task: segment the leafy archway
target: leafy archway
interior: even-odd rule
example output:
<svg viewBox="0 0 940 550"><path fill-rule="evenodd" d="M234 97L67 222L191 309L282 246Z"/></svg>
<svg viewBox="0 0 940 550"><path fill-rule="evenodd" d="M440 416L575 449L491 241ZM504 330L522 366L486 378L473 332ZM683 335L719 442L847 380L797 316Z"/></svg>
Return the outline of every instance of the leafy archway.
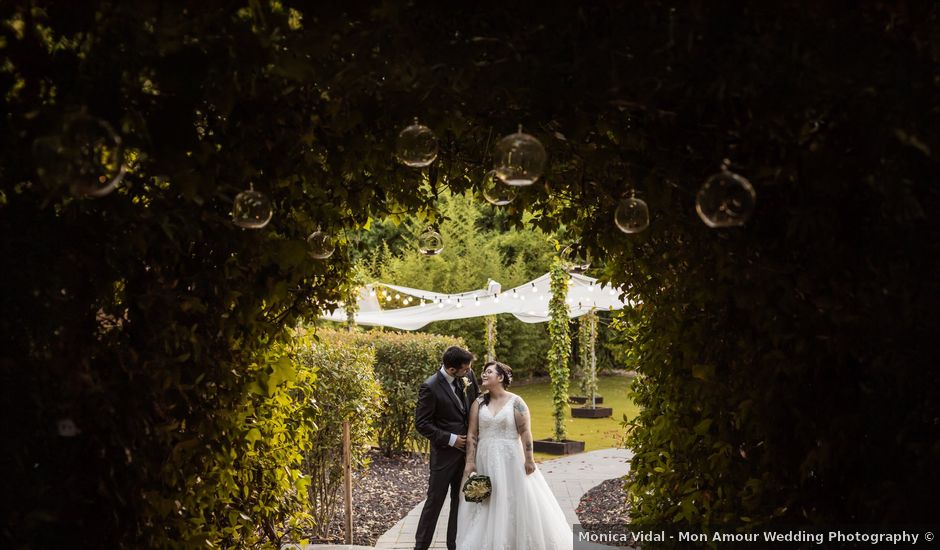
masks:
<svg viewBox="0 0 940 550"><path fill-rule="evenodd" d="M458 192L479 187L493 141L521 123L548 148L546 176L504 209L513 224L529 211L540 228L568 224L594 256L608 259L607 276L644 300L637 395L645 410L632 427L634 516L638 521L871 522L927 520L937 484L937 347L926 344L938 331L938 201L932 182L938 173L936 6L930 3L866 4L853 10L794 1L750 6L641 2L580 7L557 13L508 2L494 7L386 3L377 7L253 2L237 10L209 3L175 12L158 3L7 2L0 7L0 95L4 108L0 216L3 292L3 455L12 462L6 513L18 527L4 535L45 545L93 532L98 547L220 539L251 520L234 515L217 488L193 481L230 471L232 456L244 457L246 388L275 372L258 357L298 319L343 299L340 282L350 266L341 248L329 261L311 261L305 239L319 226L342 239L374 218L418 212L435 222L435 197L445 185ZM109 123L125 140L129 170L117 190L100 199L74 198L53 146L77 110ZM745 229L714 231L702 225L692 210L697 189L726 160L758 188L757 210ZM422 174L394 163L394 136L417 115L439 135L440 159ZM251 185L272 199L275 216L266 228L247 232L230 224L231 200ZM632 189L649 204L653 222L646 232L627 237L611 225L616 203ZM284 488L274 483L258 489L267 496Z"/></svg>

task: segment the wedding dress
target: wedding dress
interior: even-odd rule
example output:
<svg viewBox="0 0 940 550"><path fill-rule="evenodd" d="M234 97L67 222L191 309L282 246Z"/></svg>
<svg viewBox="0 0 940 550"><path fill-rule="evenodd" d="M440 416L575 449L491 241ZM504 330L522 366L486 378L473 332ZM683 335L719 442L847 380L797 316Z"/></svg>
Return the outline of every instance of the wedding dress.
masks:
<svg viewBox="0 0 940 550"><path fill-rule="evenodd" d="M459 506L456 550L571 550L573 546L572 530L563 512L539 469L526 476L522 444L516 426L513 406L519 397L514 395L495 415L487 405L480 405L478 417L478 441L475 464L477 473L489 476L492 484L491 496L482 503L467 502L461 493Z"/></svg>

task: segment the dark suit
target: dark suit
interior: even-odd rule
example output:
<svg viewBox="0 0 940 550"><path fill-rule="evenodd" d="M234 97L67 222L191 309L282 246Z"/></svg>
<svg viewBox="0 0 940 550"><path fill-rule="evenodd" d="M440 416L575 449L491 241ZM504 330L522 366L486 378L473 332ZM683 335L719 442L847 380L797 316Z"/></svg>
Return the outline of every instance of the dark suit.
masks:
<svg viewBox="0 0 940 550"><path fill-rule="evenodd" d="M461 489L460 485L465 464L465 452L449 445L451 434L467 435L470 406L480 392L472 370L466 374L471 384L466 389L462 408L452 385L448 382L440 369L421 384L416 411L416 429L430 440L430 473L427 497L416 532L416 550L426 550L432 541L438 518L449 488L451 492L451 504L447 535L447 548L454 550L456 545L457 514Z"/></svg>

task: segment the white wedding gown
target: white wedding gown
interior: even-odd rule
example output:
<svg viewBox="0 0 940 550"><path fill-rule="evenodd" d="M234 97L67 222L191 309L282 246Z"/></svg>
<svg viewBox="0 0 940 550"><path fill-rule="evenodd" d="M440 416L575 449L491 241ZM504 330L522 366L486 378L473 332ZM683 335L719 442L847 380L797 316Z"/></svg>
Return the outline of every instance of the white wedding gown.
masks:
<svg viewBox="0 0 940 550"><path fill-rule="evenodd" d="M516 428L513 406L516 395L493 415L488 406L480 404L478 418L478 444L476 454L476 472L490 477L492 485L491 497L481 503L467 502L461 494L459 511L456 550L571 550L573 546L572 529L539 469L527 476L525 472L522 444Z"/></svg>

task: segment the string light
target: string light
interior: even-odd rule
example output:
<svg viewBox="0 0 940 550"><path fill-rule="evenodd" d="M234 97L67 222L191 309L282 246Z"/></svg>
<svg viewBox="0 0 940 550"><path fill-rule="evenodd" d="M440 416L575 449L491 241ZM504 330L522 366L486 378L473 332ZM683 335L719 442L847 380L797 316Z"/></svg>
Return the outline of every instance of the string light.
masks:
<svg viewBox="0 0 940 550"><path fill-rule="evenodd" d="M531 282L532 291L533 293L537 292L537 289L533 282L532 284Z"/></svg>
<svg viewBox="0 0 940 550"><path fill-rule="evenodd" d="M499 303L499 296L495 294L494 295L494 303Z"/></svg>
<svg viewBox="0 0 940 550"><path fill-rule="evenodd" d="M458 299L456 302L456 308L462 308L462 304L460 300Z"/></svg>
<svg viewBox="0 0 940 550"><path fill-rule="evenodd" d="M517 299L519 298L519 295L516 289L513 289L512 298Z"/></svg>
<svg viewBox="0 0 940 550"><path fill-rule="evenodd" d="M479 297L476 297L475 300L475 304L476 306L480 306L480 302Z"/></svg>

